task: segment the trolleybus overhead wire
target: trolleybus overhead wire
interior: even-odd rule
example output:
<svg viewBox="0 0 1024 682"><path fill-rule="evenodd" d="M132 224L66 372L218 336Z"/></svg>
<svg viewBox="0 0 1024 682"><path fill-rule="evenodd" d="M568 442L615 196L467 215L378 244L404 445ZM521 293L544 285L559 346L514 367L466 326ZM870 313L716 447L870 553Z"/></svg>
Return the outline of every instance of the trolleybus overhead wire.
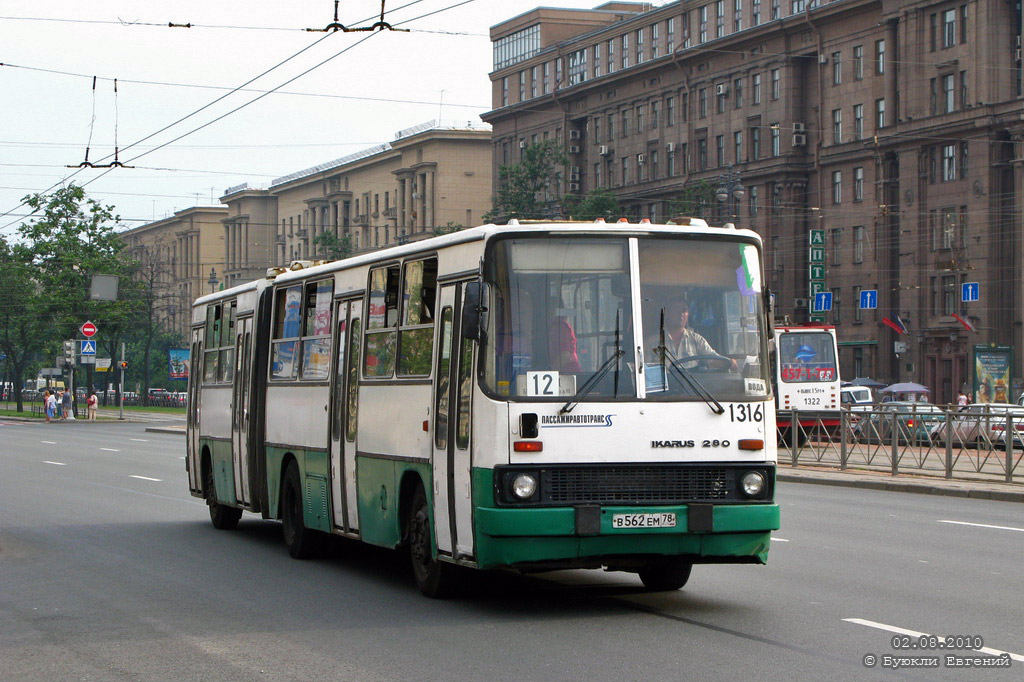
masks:
<svg viewBox="0 0 1024 682"><path fill-rule="evenodd" d="M335 32L339 31L348 32L368 32L382 30L409 32L409 29L396 28L384 19L386 0L381 0L381 10L379 20L371 25L362 27L349 27L339 22L338 10L339 6L339 0L334 0L334 12L333 21L321 29L307 28L304 31L311 32Z"/></svg>

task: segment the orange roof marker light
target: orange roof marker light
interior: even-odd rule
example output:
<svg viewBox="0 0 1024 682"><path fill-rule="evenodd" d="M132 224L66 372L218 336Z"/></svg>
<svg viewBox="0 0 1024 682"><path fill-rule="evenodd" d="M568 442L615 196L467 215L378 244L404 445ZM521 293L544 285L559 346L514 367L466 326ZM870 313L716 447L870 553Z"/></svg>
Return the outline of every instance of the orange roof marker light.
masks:
<svg viewBox="0 0 1024 682"><path fill-rule="evenodd" d="M648 218L644 218L639 221L639 224L651 224L651 220Z"/></svg>
<svg viewBox="0 0 1024 682"><path fill-rule="evenodd" d="M629 222L628 218L622 217L616 222L619 223L627 223Z"/></svg>
<svg viewBox="0 0 1024 682"><path fill-rule="evenodd" d="M595 223L605 224L605 222L606 222L604 218L599 217L595 219L594 222Z"/></svg>

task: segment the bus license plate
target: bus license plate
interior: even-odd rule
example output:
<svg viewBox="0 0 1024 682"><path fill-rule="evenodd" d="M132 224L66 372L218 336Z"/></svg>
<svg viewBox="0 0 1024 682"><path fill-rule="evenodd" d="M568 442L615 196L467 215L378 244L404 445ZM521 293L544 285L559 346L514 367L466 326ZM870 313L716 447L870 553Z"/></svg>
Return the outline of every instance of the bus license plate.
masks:
<svg viewBox="0 0 1024 682"><path fill-rule="evenodd" d="M670 528L676 526L676 513L634 513L632 514L614 514L612 517L612 528L616 529L639 528Z"/></svg>

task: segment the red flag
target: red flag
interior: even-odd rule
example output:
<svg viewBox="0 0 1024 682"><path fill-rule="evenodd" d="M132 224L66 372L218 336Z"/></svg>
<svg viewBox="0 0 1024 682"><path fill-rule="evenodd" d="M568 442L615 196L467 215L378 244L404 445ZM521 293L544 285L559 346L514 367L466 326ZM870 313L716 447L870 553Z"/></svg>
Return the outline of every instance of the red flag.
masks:
<svg viewBox="0 0 1024 682"><path fill-rule="evenodd" d="M908 332L905 327L891 320L887 317L883 317L881 322L892 329L898 334L904 334Z"/></svg>
<svg viewBox="0 0 1024 682"><path fill-rule="evenodd" d="M975 326L968 320L960 315L952 312L952 317L953 317L962 324L967 331L976 332L977 330Z"/></svg>

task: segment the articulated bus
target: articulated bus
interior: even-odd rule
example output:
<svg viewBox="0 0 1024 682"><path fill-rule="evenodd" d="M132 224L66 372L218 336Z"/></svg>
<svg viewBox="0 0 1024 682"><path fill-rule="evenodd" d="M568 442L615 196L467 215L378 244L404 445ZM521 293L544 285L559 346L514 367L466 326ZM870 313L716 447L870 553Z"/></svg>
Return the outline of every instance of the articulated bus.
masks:
<svg viewBox="0 0 1024 682"><path fill-rule="evenodd" d="M460 567L531 572L570 568L597 568L633 572L652 590L677 590L687 582L693 563L765 563L780 511L774 500L776 447L760 239L754 232L690 220L688 225L557 223L486 225L325 264L297 262L268 272L267 278L198 298L193 307L186 463L191 493L206 500L214 527L234 529L244 510L282 521L285 544L294 558L314 556L329 533L408 552L417 586L429 597L444 596L458 587ZM698 353L679 340L682 333L705 340ZM683 301L690 324L675 312Z"/></svg>
<svg viewBox="0 0 1024 682"><path fill-rule="evenodd" d="M808 433L820 428L831 433L840 425L840 378L838 364L838 351L835 327L830 325L801 325L797 326L776 326L774 330L775 348L774 379L779 432L785 442L790 442L791 436L801 443ZM794 422L800 425L794 430Z"/></svg>

